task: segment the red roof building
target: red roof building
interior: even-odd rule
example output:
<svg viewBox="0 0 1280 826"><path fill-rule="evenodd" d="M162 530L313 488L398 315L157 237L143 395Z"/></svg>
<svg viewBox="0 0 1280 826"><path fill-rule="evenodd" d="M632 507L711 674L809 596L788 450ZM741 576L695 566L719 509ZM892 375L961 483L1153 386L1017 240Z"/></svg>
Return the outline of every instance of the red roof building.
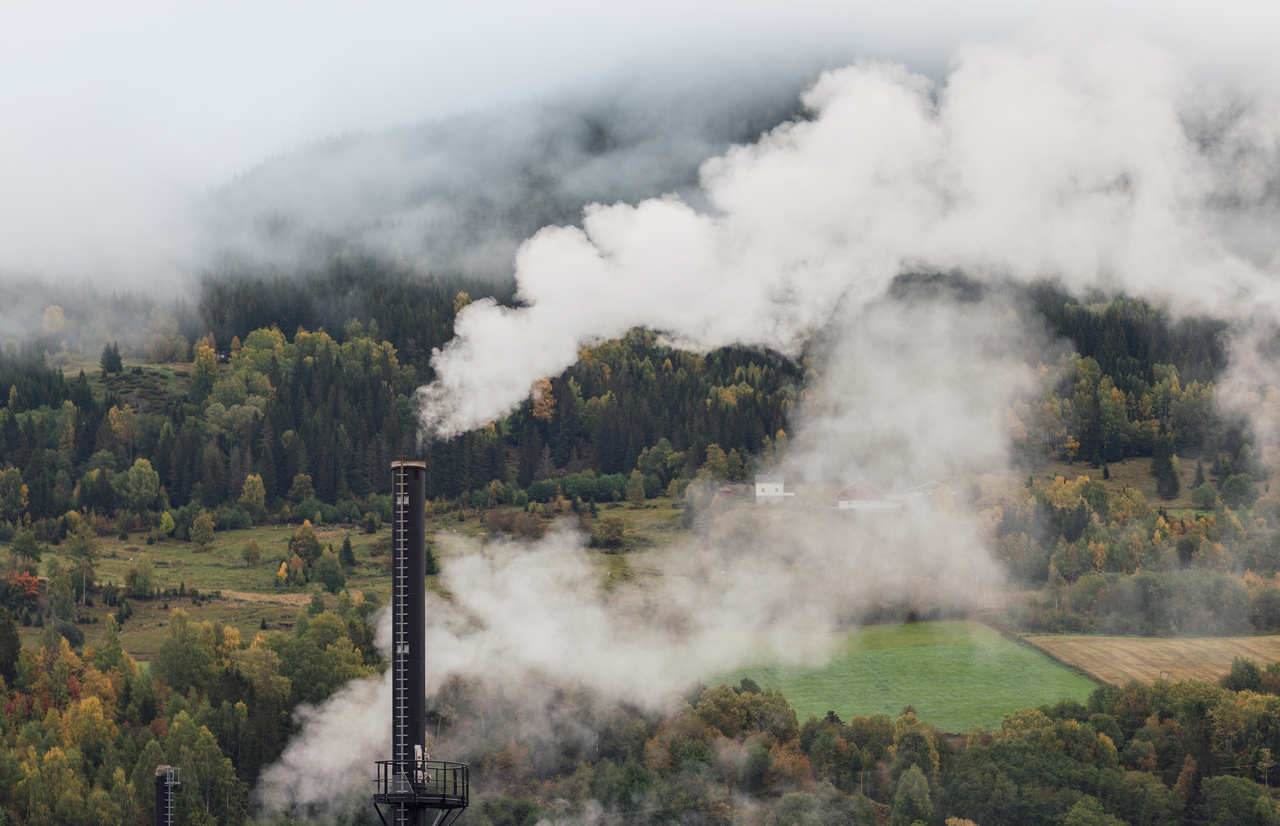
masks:
<svg viewBox="0 0 1280 826"><path fill-rule="evenodd" d="M839 492L833 506L839 509L901 508L903 503L898 499L891 499L864 478L859 478Z"/></svg>

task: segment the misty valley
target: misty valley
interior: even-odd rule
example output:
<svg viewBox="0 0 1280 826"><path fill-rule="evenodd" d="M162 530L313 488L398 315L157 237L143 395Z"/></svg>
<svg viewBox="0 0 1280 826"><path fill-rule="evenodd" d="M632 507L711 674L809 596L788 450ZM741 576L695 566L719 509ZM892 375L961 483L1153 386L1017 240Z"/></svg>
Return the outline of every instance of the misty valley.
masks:
<svg viewBox="0 0 1280 826"><path fill-rule="evenodd" d="M833 508L847 479L822 478L804 454L829 447L789 436L805 404L829 404L840 361L821 340L796 361L753 347L689 352L642 328L583 349L569 371L540 383L504 418L420 448L428 469L430 750L471 764L475 794L469 822L518 823L591 817L620 822L732 822L748 810L786 824L958 816L976 823L1045 822L1092 811L1130 823L1162 823L1265 790L1271 716L1280 713L1280 646L1256 649L1183 680L1186 648L1108 682L1092 675L1118 656L1140 656L1143 640L1280 632L1280 501L1268 490L1275 456L1254 425L1214 397L1225 363L1220 322L1173 318L1140 300L1083 303L1049 285L1001 298L1010 311L1051 331L1056 360L1036 363L1038 390L993 411L1008 437L1009 466L946 476L931 494L879 512ZM177 812L187 822L310 817L373 823L361 783L298 784L296 777L368 771L385 730L337 731L381 705L386 653L378 641L390 588L390 460L417 451L413 394L432 374L399 356L439 345L484 285L416 280L366 259L303 278L211 281L184 325L217 307L224 330L189 340L180 330L182 311L133 298L49 306L42 333L3 352L2 475L6 803L16 822L147 821L154 802L149 776L156 764L182 765ZM237 307L288 305L323 319L333 308L288 297L345 278L365 286L339 299L355 313L334 331L237 326ZM899 278L886 312L936 313L955 303L964 278ZM1062 653L1041 642L1063 634L1111 634L1125 653ZM759 505L753 478L780 471L794 497ZM107 336L112 306L133 314L96 353L83 338ZM872 457L867 464L888 491L906 487Z"/></svg>
<svg viewBox="0 0 1280 826"><path fill-rule="evenodd" d="M1269 781L1280 751L1280 489L1280 292L1276 292L1280 119L1262 98L1192 82L1157 48L1125 43L1056 51L998 43L962 48L941 78L876 60L730 91L565 98L322 142L263 162L199 200L180 278L166 292L84 273L0 272L0 826L175 823L186 824L385 824L374 794L405 823L406 799L464 777L459 823L480 826L659 824L754 826L1280 824L1280 796Z"/></svg>

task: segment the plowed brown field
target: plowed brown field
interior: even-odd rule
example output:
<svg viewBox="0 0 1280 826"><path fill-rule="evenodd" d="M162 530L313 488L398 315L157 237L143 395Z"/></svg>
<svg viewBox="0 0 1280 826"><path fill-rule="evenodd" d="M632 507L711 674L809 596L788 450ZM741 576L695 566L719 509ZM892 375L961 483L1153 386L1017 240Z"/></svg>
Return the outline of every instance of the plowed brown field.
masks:
<svg viewBox="0 0 1280 826"><path fill-rule="evenodd" d="M1075 667L1098 680L1121 685L1133 679L1149 684L1159 680L1164 672L1173 680L1189 679L1215 681L1229 670L1233 657L1251 658L1263 666L1280 659L1280 635L1269 636L1214 638L1165 638L1062 636L1027 636L1025 640L1057 659Z"/></svg>

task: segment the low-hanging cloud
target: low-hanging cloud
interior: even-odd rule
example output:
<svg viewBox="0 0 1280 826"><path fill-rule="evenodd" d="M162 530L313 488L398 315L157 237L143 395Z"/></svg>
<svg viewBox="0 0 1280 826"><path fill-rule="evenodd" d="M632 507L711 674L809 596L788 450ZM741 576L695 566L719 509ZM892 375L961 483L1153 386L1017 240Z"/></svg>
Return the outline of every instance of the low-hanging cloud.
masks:
<svg viewBox="0 0 1280 826"><path fill-rule="evenodd" d="M762 69L730 82L717 73L699 74L659 87L651 79L613 78L576 92L397 128L380 134L352 134L329 139L257 166L216 191L201 206L206 248L243 265L288 268L335 250L354 249L394 254L432 272L509 281L518 244L545 224L576 222L584 204L596 201L637 201L675 190L696 198L697 168L705 160L795 114L805 71L794 68L766 73Z"/></svg>

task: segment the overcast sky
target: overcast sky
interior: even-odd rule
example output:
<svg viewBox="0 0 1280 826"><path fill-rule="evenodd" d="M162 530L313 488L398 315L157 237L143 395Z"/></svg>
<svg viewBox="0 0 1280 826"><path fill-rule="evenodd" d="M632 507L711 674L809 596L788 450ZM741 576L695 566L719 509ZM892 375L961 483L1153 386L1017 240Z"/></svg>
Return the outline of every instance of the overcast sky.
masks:
<svg viewBox="0 0 1280 826"><path fill-rule="evenodd" d="M261 161L336 132L369 131L568 92L628 74L661 79L664 72L733 71L735 67L777 64L782 69L862 55L896 60L935 76L944 72L955 49L966 41L1004 38L1035 27L1142 36L1177 54L1195 72L1269 84L1277 79L1274 34L1280 26L1276 2L1176 2L1074 3L1059 8L1017 0L850 2L811 0L784 3L711 0L655 0L626 4L553 0L530 3L246 2L186 3L0 2L0 274L43 272L145 283L163 270L157 259L185 244L182 204Z"/></svg>

